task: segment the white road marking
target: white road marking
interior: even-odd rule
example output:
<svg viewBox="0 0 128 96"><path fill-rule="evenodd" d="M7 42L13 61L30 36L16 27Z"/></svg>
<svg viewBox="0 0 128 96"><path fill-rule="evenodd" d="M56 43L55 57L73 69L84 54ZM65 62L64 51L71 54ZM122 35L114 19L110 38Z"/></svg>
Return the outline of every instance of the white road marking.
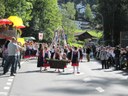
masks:
<svg viewBox="0 0 128 96"><path fill-rule="evenodd" d="M23 62L19 63L21 64L25 63Z"/></svg>
<svg viewBox="0 0 128 96"><path fill-rule="evenodd" d="M101 93L104 92L104 89L100 87L97 87L96 90Z"/></svg>
<svg viewBox="0 0 128 96"><path fill-rule="evenodd" d="M5 90L9 90L11 88L9 87L4 87Z"/></svg>
<svg viewBox="0 0 128 96"><path fill-rule="evenodd" d="M0 92L0 96L7 95L9 93L5 92Z"/></svg>
<svg viewBox="0 0 128 96"><path fill-rule="evenodd" d="M122 77L120 78L124 80L128 79L128 77Z"/></svg>
<svg viewBox="0 0 128 96"><path fill-rule="evenodd" d="M9 76L9 79L13 79L14 77L15 76L11 76L10 78Z"/></svg>
<svg viewBox="0 0 128 96"><path fill-rule="evenodd" d="M12 79L8 79L8 81L12 82L14 80Z"/></svg>
<svg viewBox="0 0 128 96"><path fill-rule="evenodd" d="M6 85L11 85L13 83L7 82Z"/></svg>

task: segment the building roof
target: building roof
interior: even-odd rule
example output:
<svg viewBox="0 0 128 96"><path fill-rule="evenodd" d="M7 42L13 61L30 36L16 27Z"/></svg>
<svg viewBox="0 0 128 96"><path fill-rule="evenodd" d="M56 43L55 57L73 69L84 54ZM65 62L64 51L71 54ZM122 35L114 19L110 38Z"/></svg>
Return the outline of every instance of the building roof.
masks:
<svg viewBox="0 0 128 96"><path fill-rule="evenodd" d="M86 39L92 38L94 36L91 36L87 31L85 32L80 32L75 34L74 36L75 36L77 40L81 40L82 41Z"/></svg>

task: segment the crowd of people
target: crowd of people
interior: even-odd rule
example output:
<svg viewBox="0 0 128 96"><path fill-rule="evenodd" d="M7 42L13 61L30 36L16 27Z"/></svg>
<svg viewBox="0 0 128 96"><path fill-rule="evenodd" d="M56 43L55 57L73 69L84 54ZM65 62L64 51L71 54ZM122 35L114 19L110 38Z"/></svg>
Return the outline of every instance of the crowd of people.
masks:
<svg viewBox="0 0 128 96"><path fill-rule="evenodd" d="M19 68L21 67L20 62L20 58L21 54L20 56L20 51L22 48L20 44L20 43L17 42L15 37L13 37L11 41L6 41L4 45L3 44L2 53L3 60L2 60L3 74L6 74L9 70L11 67L11 74L9 75L14 76L14 72L15 74L17 70L17 66L18 64Z"/></svg>
<svg viewBox="0 0 128 96"><path fill-rule="evenodd" d="M21 68L21 66L20 62L22 58L25 59L25 58L29 58L35 56L37 56L38 46L38 44L32 41L28 41L23 45L22 46L21 42L17 42L16 38L14 37L13 36L11 40L6 40L5 44L2 46L2 65L1 65L3 68L3 74L6 74L9 70L11 67L11 74L9 75L14 76L15 73L17 73L17 67Z"/></svg>
<svg viewBox="0 0 128 96"><path fill-rule="evenodd" d="M107 69L111 67L115 67L115 70L119 70L124 69L122 68L128 69L128 45L126 48L122 48L118 46L114 47L106 46L107 47L100 46L96 48L96 52L95 55L97 59L101 60L102 65L102 69Z"/></svg>
<svg viewBox="0 0 128 96"><path fill-rule="evenodd" d="M83 47L85 48L71 46L67 45L66 46L62 46L58 44L54 45L49 45L46 43L38 43L31 41L27 41L23 46L19 41L18 43L15 37L13 37L12 40L8 41L8 40L6 41L2 48L2 60L3 74L6 74L9 70L11 67L11 74L9 75L13 76L17 71L17 67L21 68L20 62L22 57L24 58L37 57L37 67L41 68L40 69L40 72L48 70L48 67L50 67L50 63L46 60L48 59L59 60L64 60L69 61L71 65L73 68L73 73L75 73L80 74L79 66L80 62L82 62L84 56L85 59L85 56L88 63L92 57L96 59L101 61L102 69L108 69L111 67L115 67L116 70L121 70L119 69L127 68L128 70L128 46L125 48L120 48L119 46L115 47L105 46L107 47L101 46L90 45ZM55 71L62 72L60 71L64 72L65 71L64 68L67 68L67 63L63 69L63 70L56 68Z"/></svg>
<svg viewBox="0 0 128 96"><path fill-rule="evenodd" d="M82 48L72 47L68 46L64 46L56 45L56 46L54 45L51 47L46 44L42 43L44 44L40 44L39 47L39 51L38 60L37 67L40 67L40 71L42 71L42 67L44 67L45 72L47 69L47 67L51 66L50 65L48 61L46 59L50 58L48 59L63 60L69 60L67 61L71 62L71 64L73 67L73 73L77 73L78 74L80 73L79 68L79 63L81 59L82 61L83 55ZM58 68L56 68L55 71L58 70L59 73L60 71L60 69ZM64 72L64 68L62 71ZM63 67L65 68L68 66Z"/></svg>
<svg viewBox="0 0 128 96"><path fill-rule="evenodd" d="M73 47L67 46L60 46L59 44L50 46L46 43L36 43L32 41L27 42L23 45L22 46L20 42L17 42L16 38L14 37L13 36L12 40L8 41L8 40L6 41L2 48L2 66L4 70L3 69L3 74L6 74L9 70L11 67L11 74L9 75L13 76L17 71L17 67L21 68L20 62L21 60L21 58L29 58L35 56L33 57L38 57L37 63L37 67L40 67L40 71L42 71L42 67L44 67L44 71L48 70L47 69L50 65L48 61L45 59L53 59L62 60L66 60L72 63L73 69L74 69L73 73L77 72L79 75L79 61L82 60L83 57L82 48ZM58 68L55 69L59 71L57 72L60 72L60 69ZM65 69L61 70L64 71L64 70ZM66 69L66 66L65 67Z"/></svg>

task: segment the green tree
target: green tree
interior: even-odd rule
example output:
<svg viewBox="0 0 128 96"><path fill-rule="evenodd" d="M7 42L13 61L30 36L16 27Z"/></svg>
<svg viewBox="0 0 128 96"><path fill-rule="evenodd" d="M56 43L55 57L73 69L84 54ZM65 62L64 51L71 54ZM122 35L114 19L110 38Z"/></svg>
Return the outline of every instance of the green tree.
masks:
<svg viewBox="0 0 128 96"><path fill-rule="evenodd" d="M3 0L0 0L0 17L3 18L5 14L5 8Z"/></svg>
<svg viewBox="0 0 128 96"><path fill-rule="evenodd" d="M28 26L29 26L28 23L28 21L30 21L32 17L31 13L32 11L32 7L33 9L32 2L31 4L30 0L19 0L21 1L17 0L5 0L5 4L6 10L5 17L7 18L12 15L13 16L18 16L22 18L24 22L25 25Z"/></svg>
<svg viewBox="0 0 128 96"><path fill-rule="evenodd" d="M68 39L68 42L71 42L75 40L74 38L74 34L73 36L75 29L76 31L76 25L74 21L75 17L76 11L74 7L74 3L70 2L67 3L62 5L62 10L61 8L62 16L62 26L64 30L67 35Z"/></svg>
<svg viewBox="0 0 128 96"><path fill-rule="evenodd" d="M85 18L90 21L93 19L93 15L89 4L87 4L86 7L85 14Z"/></svg>
<svg viewBox="0 0 128 96"><path fill-rule="evenodd" d="M33 17L31 21L30 22L30 28L27 29L28 33L32 32L31 33L31 35L37 36L36 37L36 38L38 37L38 33L41 32L45 33L44 34L44 39L47 41L52 41L53 36L54 34L54 30L57 29L58 26L61 26L61 16L57 1L58 0L36 0L34 1L33 2L33 6L32 15ZM27 35L29 34L25 34L23 35Z"/></svg>
<svg viewBox="0 0 128 96"><path fill-rule="evenodd" d="M99 12L103 15L104 25L104 39L106 44L117 45L120 43L120 32L123 31L124 31L128 30L128 28L125 26L128 26L128 19L127 21L128 15L128 1L126 0L106 0L108 1L104 0L99 0Z"/></svg>

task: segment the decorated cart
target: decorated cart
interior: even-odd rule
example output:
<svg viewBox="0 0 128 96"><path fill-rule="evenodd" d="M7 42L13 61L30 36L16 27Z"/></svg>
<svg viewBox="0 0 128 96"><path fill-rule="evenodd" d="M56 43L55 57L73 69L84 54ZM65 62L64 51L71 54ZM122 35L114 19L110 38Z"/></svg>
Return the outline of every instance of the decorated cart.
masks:
<svg viewBox="0 0 128 96"><path fill-rule="evenodd" d="M50 68L55 68L64 69L65 67L70 61L66 60L62 60L52 59L46 59L50 65Z"/></svg>

